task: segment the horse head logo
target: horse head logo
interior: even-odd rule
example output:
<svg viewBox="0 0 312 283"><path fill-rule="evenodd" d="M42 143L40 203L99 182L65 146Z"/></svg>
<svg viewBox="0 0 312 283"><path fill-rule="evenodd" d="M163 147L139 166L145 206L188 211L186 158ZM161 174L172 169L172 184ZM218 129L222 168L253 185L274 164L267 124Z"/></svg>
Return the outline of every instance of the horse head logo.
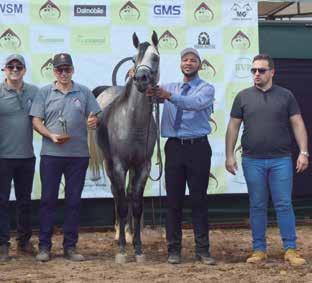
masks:
<svg viewBox="0 0 312 283"><path fill-rule="evenodd" d="M203 22L209 22L213 20L214 18L214 14L213 12L206 3L203 2L195 9L194 13L194 17L196 21Z"/></svg>
<svg viewBox="0 0 312 283"><path fill-rule="evenodd" d="M158 48L158 41L159 43L158 37L155 30L152 35L152 44L146 42L140 43L136 33L133 34L133 44L138 51L135 61L135 67L134 82L139 91L143 92L147 89L148 85L156 85L159 80L159 64L160 60Z"/></svg>
<svg viewBox="0 0 312 283"><path fill-rule="evenodd" d="M138 8L130 1L128 1L124 6L123 5L119 11L119 15L120 19L125 20L138 20L140 17L140 12Z"/></svg>
<svg viewBox="0 0 312 283"><path fill-rule="evenodd" d="M198 37L198 45L201 46L205 46L210 45L210 38L207 32L201 32Z"/></svg>
<svg viewBox="0 0 312 283"><path fill-rule="evenodd" d="M53 80L53 59L51 58L49 58L42 66L40 70L41 76L46 79L50 81L51 80Z"/></svg>
<svg viewBox="0 0 312 283"><path fill-rule="evenodd" d="M17 49L21 46L21 40L17 34L13 32L13 30L9 28L0 36L0 47L3 48L16 50Z"/></svg>
<svg viewBox="0 0 312 283"><path fill-rule="evenodd" d="M233 49L244 50L250 48L251 43L247 35L242 32L243 31L238 31L234 36L231 41L231 45Z"/></svg>
<svg viewBox="0 0 312 283"><path fill-rule="evenodd" d="M55 4L50 0L48 0L43 4L39 10L39 15L42 20L47 21L51 21L59 19L61 16L61 11L56 4Z"/></svg>
<svg viewBox="0 0 312 283"><path fill-rule="evenodd" d="M178 42L174 35L169 31L167 30L160 36L159 41L159 47L162 49L176 49L178 46Z"/></svg>

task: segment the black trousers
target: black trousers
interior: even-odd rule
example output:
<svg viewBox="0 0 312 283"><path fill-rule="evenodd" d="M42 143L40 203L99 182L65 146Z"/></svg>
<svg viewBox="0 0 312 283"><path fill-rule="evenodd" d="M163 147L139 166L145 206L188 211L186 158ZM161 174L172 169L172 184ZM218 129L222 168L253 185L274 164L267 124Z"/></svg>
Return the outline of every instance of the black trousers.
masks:
<svg viewBox="0 0 312 283"><path fill-rule="evenodd" d="M208 221L207 192L211 162L211 147L206 137L191 141L184 141L174 138L169 138L165 146L165 153L166 157L165 164L165 177L167 197L167 203L168 209L167 213L166 234L169 254L179 254L181 250L182 230L181 226L183 205L185 194L186 184L188 184L190 200L192 211L192 218L195 240L196 254L202 254L209 255L209 232Z"/></svg>
<svg viewBox="0 0 312 283"><path fill-rule="evenodd" d="M19 159L10 159L0 158L0 245L9 245L10 233L9 206L9 199L11 188L11 182L14 181L14 185L16 201L16 211L17 233L17 239L21 246L25 245L32 235L31 220L31 194L32 190L35 166L35 158Z"/></svg>

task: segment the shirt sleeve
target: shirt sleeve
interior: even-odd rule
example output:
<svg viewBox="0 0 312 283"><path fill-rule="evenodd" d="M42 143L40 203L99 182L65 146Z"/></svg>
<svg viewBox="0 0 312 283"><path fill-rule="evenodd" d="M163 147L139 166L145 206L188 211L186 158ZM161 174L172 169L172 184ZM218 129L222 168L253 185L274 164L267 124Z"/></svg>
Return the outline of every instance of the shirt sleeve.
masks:
<svg viewBox="0 0 312 283"><path fill-rule="evenodd" d="M87 99L86 112L87 118L92 111L95 114L97 114L101 112L101 109L95 97L91 91L91 90L88 89L87 94Z"/></svg>
<svg viewBox="0 0 312 283"><path fill-rule="evenodd" d="M243 119L243 111L241 105L241 97L239 93L235 98L233 102L231 111L230 115L232 118Z"/></svg>
<svg viewBox="0 0 312 283"><path fill-rule="evenodd" d="M30 110L29 116L38 117L44 119L45 117L45 105L46 93L46 89L40 89L35 96Z"/></svg>
<svg viewBox="0 0 312 283"><path fill-rule="evenodd" d="M289 117L290 117L294 115L299 114L301 113L300 108L298 104L296 99L292 93L290 92L289 98L288 109Z"/></svg>
<svg viewBox="0 0 312 283"><path fill-rule="evenodd" d="M197 87L193 92L191 95L183 96L178 93L172 93L171 91L171 96L169 101L178 107L184 110L197 111L199 111L207 108L212 106L214 101L215 91L214 87L213 86L209 84L205 84L205 85Z"/></svg>

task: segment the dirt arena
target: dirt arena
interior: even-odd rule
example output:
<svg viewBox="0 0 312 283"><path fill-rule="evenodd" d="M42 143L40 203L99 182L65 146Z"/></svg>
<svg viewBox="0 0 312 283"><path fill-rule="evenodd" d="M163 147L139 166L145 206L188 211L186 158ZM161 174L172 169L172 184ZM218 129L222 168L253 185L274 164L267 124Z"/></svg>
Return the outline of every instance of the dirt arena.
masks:
<svg viewBox="0 0 312 283"><path fill-rule="evenodd" d="M58 232L53 239L52 261L45 263L38 263L31 257L17 256L15 241L12 241L12 246L10 252L12 259L9 263L0 264L0 282L21 282L25 283L36 282L160 282L228 282L232 283L241 282L272 282L276 283L287 282L312 282L312 226L298 226L298 244L300 253L308 260L308 264L301 267L291 267L282 260L283 255L278 230L274 228L268 228L268 247L269 259L266 263L259 265L249 265L244 262L250 251L250 231L246 229L215 229L211 231L211 252L218 262L217 266L206 266L194 261L194 247L192 230L184 230L183 245L183 262L179 265L170 265L166 263L166 248L163 228L154 230L145 228L142 237L147 261L143 264L137 264L134 260L132 247L128 246L128 263L121 265L114 263L114 255L117 250L113 231L80 233L79 249L86 257L86 262L74 263L63 259L61 245L63 236ZM36 244L38 236L33 236Z"/></svg>

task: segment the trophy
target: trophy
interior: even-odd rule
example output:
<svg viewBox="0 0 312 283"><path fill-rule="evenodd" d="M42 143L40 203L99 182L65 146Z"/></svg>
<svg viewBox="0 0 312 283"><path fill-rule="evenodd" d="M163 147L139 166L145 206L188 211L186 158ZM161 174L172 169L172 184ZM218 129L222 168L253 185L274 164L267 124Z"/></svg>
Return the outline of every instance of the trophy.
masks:
<svg viewBox="0 0 312 283"><path fill-rule="evenodd" d="M60 143L61 144L62 144L66 142L70 139L70 137L67 132L67 122L64 118L62 114L61 113L58 119L59 122L61 126L62 130L62 134L59 135L58 139Z"/></svg>

